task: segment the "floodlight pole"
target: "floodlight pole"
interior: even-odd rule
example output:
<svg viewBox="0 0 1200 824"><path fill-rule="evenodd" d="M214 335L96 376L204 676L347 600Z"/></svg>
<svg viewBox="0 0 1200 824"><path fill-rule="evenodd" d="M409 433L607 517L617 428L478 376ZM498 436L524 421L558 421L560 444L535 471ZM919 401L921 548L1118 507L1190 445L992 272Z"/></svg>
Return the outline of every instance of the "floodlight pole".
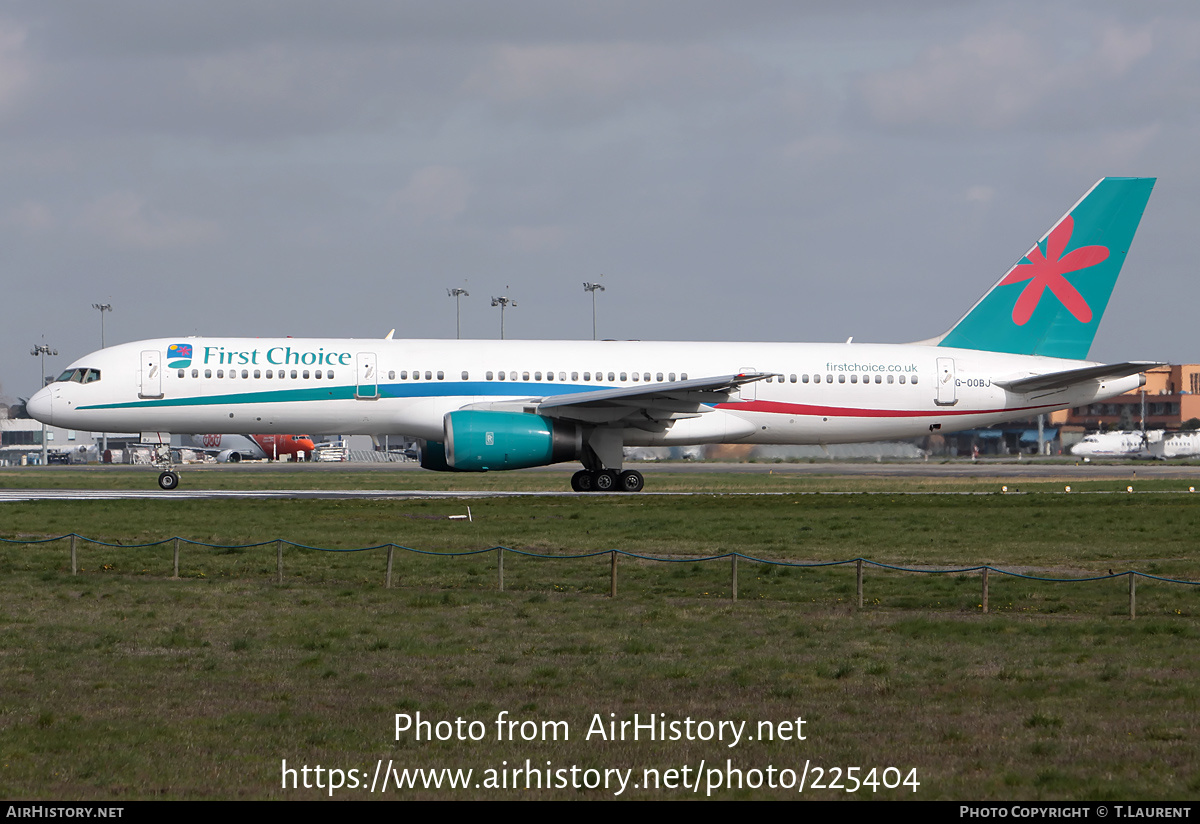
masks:
<svg viewBox="0 0 1200 824"><path fill-rule="evenodd" d="M469 292L464 288L455 288L447 288L447 295L456 299L456 339L461 339L460 303L461 296L469 296Z"/></svg>
<svg viewBox="0 0 1200 824"><path fill-rule="evenodd" d="M499 306L501 311L501 340L505 339L505 333L504 314L506 307L510 305L514 307L518 304L506 295L498 297L492 297L491 302L492 307Z"/></svg>
<svg viewBox="0 0 1200 824"><path fill-rule="evenodd" d="M601 283L584 282L583 285L585 292L590 292L592 297L593 340L597 340L596 313L596 291L605 291L605 287Z"/></svg>
<svg viewBox="0 0 1200 824"><path fill-rule="evenodd" d="M111 312L113 308L111 304L105 304L93 303L92 308L96 309L100 312L101 326L102 349L105 348L105 335L104 312Z"/></svg>
<svg viewBox="0 0 1200 824"><path fill-rule="evenodd" d="M34 356L40 356L41 362L40 370L39 389L47 385L45 373L45 359L46 355L57 356L57 351L52 349L49 345L41 343L31 349L30 354ZM46 467L48 459L47 434L47 426L43 421L42 426L42 437L41 466Z"/></svg>

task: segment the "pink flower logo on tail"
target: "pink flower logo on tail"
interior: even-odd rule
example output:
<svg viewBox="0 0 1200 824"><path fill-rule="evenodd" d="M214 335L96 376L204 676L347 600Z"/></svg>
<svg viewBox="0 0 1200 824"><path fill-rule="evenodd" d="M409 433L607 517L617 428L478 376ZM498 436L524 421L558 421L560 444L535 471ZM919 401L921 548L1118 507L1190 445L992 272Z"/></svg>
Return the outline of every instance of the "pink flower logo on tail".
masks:
<svg viewBox="0 0 1200 824"><path fill-rule="evenodd" d="M1030 320L1047 287L1078 321L1088 323L1092 318L1092 311L1080 293L1063 275L1099 264L1109 257L1108 247L1095 245L1074 249L1064 257L1063 253L1073 232L1073 219L1069 214L1048 235L1045 255L1037 245L1026 255L1028 262L1016 265L998 285L1004 285L1030 281L1018 297L1012 315L1015 324L1024 325Z"/></svg>

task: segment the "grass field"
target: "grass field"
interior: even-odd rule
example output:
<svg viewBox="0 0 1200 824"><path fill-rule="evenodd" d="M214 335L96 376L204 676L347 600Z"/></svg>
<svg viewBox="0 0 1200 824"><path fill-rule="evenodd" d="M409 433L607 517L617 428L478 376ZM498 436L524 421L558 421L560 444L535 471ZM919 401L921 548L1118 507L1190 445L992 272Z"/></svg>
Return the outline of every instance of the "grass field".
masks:
<svg viewBox="0 0 1200 824"><path fill-rule="evenodd" d="M282 789L282 766L364 771L367 785L380 759L395 768L474 769L468 789L389 789L384 798L612 798L612 787L525 789L527 776L504 774L507 787L489 788L487 769L562 769L567 783L604 775L583 770L633 770L621 798L701 798L719 776L715 798L797 797L796 788L749 787L758 779L793 783L809 763L803 797L955 799L1194 799L1200 796L1196 751L1200 587L1139 580L1136 621L1129 621L1126 578L1067 584L991 575L989 616L981 614L979 573L934 575L867 569L864 609L855 609L854 566L797 568L740 562L737 604L730 602L730 562L685 560L731 552L778 561L817 562L855 558L924 569L983 564L1050 577L1085 577L1129 570L1200 581L1194 543L1200 521L1200 498L1182 493L1048 495L1058 482L1022 483L1022 495L899 494L995 488L995 482L834 478L693 475L656 478L656 485L712 491L714 495L497 498L470 501L474 522L448 519L466 510L464 501L64 501L2 504L0 538L35 539L73 532L124 546L178 535L212 545L282 539L335 550L392 542L440 554L501 546L556 556L620 549L681 562L619 561L617 598L609 598L609 557L538 559L505 553L505 592L498 592L494 552L453 558L397 553L393 589L384 589L385 553L285 550L284 584L277 584L275 546L229 550L183 546L180 580L171 580L171 549L79 544L79 574L72 576L66 541L0 547L0 797L72 799L329 797L327 789ZM599 720L746 722L747 740L608 741L586 733ZM483 722L481 741L420 741L395 731L395 715ZM498 714L517 721L567 722L570 740L496 740ZM919 788L814 789L818 766L825 782L855 766L857 779L915 775ZM803 720L804 741L758 741L758 723ZM686 769L689 788L640 788L644 772ZM560 476L482 476L491 484L560 486ZM337 481L337 473L286 473L288 488ZM370 474L370 481L429 486L439 476ZM98 473L48 473L69 488L96 482ZM727 789L727 763L742 771L742 789ZM1179 482L1139 482L1138 489L1180 489ZM372 798L364 788L343 788L333 797ZM734 490L782 492L771 496L726 495ZM822 487L860 494L809 495Z"/></svg>

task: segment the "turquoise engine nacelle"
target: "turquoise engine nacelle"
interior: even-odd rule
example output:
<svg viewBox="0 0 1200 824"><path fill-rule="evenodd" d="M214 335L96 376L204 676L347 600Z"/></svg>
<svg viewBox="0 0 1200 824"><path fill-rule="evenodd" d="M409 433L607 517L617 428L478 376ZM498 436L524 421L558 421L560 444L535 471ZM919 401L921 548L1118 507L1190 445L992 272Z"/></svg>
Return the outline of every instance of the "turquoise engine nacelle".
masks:
<svg viewBox="0 0 1200 824"><path fill-rule="evenodd" d="M445 464L454 471L482 471L529 468L578 459L582 453L583 435L581 426L533 414L514 412L461 410L447 414L444 419Z"/></svg>
<svg viewBox="0 0 1200 824"><path fill-rule="evenodd" d="M418 444L420 466L425 469L436 471L448 472L457 471L451 466L446 462L446 452L444 442L421 440Z"/></svg>

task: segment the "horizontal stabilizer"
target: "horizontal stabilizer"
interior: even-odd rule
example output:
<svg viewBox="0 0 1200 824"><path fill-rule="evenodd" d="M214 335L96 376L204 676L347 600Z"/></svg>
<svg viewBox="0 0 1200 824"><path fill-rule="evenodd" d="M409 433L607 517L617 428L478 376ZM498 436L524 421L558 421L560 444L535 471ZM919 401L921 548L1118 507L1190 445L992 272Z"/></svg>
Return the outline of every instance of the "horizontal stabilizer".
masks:
<svg viewBox="0 0 1200 824"><path fill-rule="evenodd" d="M994 384L1014 392L1025 394L1037 391L1065 389L1089 381L1099 381L1120 378L1139 373L1164 364L1156 362L1139 362L1104 364L1056 372L1009 379L992 380Z"/></svg>

